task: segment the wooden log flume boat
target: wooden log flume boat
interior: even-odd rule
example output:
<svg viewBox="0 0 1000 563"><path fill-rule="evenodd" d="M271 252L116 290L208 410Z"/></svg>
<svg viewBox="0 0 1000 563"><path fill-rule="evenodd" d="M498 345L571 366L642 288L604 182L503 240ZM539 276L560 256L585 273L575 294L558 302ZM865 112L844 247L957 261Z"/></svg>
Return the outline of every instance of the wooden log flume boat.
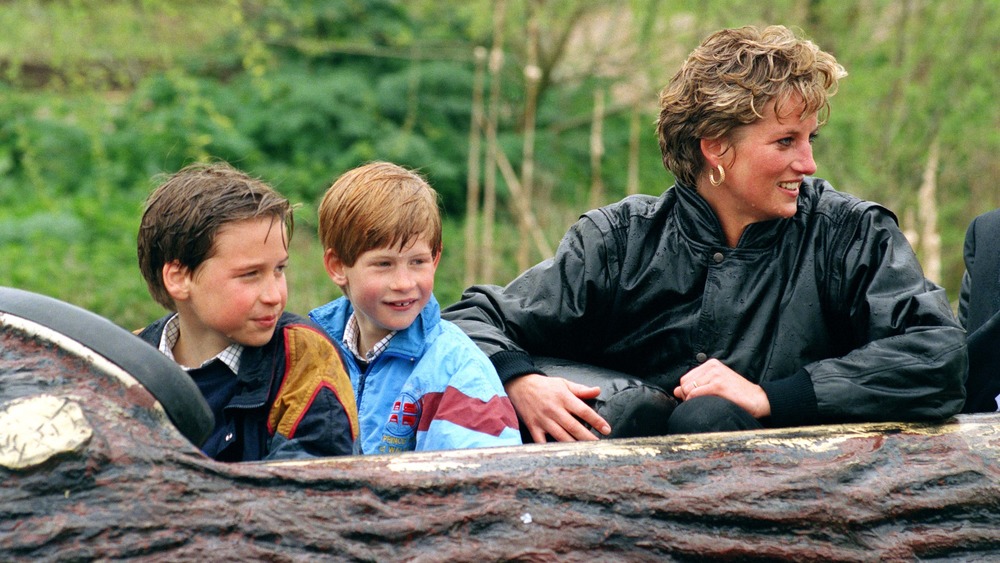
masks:
<svg viewBox="0 0 1000 563"><path fill-rule="evenodd" d="M195 386L179 369L130 333L97 316L55 299L0 287L0 559L97 560L132 558L174 560L429 560L433 561L552 560L793 560L798 561L975 560L1000 558L1000 416L966 414L940 424L858 424L738 433L636 439L272 463L223 464L204 457L195 446L212 425Z"/></svg>

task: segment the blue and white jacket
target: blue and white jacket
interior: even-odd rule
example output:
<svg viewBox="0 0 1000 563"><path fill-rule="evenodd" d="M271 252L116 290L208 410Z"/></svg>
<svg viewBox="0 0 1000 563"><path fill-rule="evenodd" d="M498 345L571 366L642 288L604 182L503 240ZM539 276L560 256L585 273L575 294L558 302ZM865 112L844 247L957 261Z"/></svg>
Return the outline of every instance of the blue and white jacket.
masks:
<svg viewBox="0 0 1000 563"><path fill-rule="evenodd" d="M353 311L352 305L344 296L313 310L308 315L328 333L341 350L348 368L358 410L360 434L355 446L355 453L368 454L497 446L521 444L516 415L491 362L457 326L440 318L440 305L433 296L410 327L397 333L389 342L388 346L362 373L352 353L343 345L345 326Z"/></svg>

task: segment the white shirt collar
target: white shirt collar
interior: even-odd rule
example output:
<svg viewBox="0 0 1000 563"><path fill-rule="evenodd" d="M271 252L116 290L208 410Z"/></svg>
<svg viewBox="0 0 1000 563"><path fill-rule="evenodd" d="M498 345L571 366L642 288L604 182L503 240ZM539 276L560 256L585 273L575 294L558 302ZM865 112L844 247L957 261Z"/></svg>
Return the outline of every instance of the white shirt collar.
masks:
<svg viewBox="0 0 1000 563"><path fill-rule="evenodd" d="M355 315L353 311L346 324L343 341L346 348L359 360L366 363L370 363L382 353L384 352L393 336L398 332L396 331L391 332L375 344L371 350L363 354L359 351L360 335L360 329Z"/></svg>
<svg viewBox="0 0 1000 563"><path fill-rule="evenodd" d="M198 367L203 367L209 363L217 359L224 363L235 374L239 373L240 362L244 346L237 343L233 343L220 352L215 356L204 362L200 366L192 367L180 365L182 368L189 371ZM165 355L172 360L176 362L172 349L175 346L180 335L179 316L175 313L166 323L163 330L158 349Z"/></svg>

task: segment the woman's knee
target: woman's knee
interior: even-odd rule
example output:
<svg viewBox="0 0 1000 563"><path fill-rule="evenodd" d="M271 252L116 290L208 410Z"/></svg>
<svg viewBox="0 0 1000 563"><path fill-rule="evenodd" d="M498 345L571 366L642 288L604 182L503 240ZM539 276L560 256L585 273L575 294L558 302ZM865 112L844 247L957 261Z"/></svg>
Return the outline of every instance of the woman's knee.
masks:
<svg viewBox="0 0 1000 563"><path fill-rule="evenodd" d="M717 396L701 396L682 402L676 407L670 417L668 424L668 433L675 434L716 432L746 430L763 428L760 422L746 411L731 401Z"/></svg>

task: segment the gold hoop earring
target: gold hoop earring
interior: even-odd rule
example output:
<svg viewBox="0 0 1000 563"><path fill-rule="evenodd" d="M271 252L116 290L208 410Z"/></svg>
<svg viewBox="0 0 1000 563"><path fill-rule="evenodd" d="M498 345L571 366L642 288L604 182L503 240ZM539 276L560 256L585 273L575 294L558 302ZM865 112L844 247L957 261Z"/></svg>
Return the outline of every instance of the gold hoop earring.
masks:
<svg viewBox="0 0 1000 563"><path fill-rule="evenodd" d="M709 170L709 180L712 186L719 186L724 182L725 178L725 172L720 163L717 167L719 174L719 178L717 181L714 176L714 170Z"/></svg>

